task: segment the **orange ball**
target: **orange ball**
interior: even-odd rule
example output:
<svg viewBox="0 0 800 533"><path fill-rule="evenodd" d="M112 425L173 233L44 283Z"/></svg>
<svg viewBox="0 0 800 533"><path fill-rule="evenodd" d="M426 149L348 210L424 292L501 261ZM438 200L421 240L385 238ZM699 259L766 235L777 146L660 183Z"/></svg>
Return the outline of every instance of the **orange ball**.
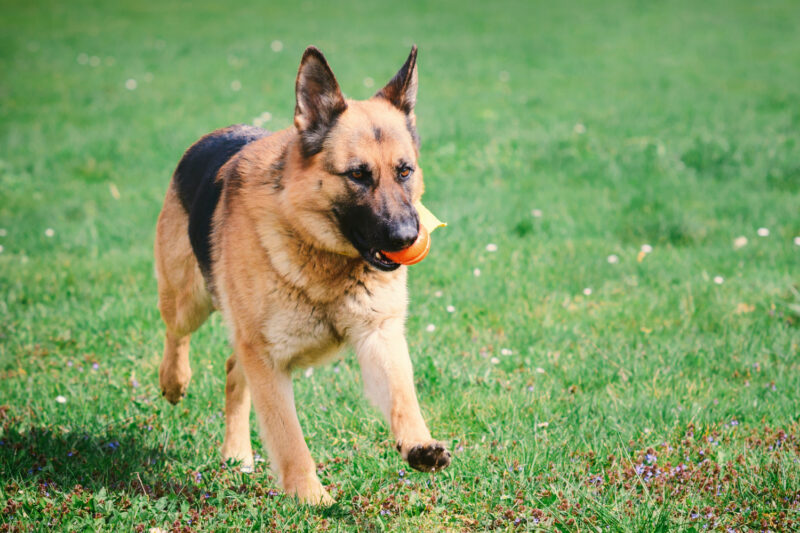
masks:
<svg viewBox="0 0 800 533"><path fill-rule="evenodd" d="M406 265L413 265L423 260L429 252L431 245L431 240L428 230L422 225L420 225L418 236L413 244L403 250L392 252L382 251L382 254L394 262Z"/></svg>

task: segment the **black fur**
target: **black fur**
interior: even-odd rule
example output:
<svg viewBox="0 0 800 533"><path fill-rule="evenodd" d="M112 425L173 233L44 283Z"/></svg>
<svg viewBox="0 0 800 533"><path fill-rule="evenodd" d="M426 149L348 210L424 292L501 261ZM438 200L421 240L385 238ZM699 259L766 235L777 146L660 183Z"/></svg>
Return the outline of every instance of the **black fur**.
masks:
<svg viewBox="0 0 800 533"><path fill-rule="evenodd" d="M189 236L193 251L205 278L210 280L211 266L211 247L210 236L213 214L221 195L222 183L216 179L219 169L248 143L272 134L268 130L246 125L235 125L211 133L203 137L188 149L177 166L173 180L180 202L189 216Z"/></svg>

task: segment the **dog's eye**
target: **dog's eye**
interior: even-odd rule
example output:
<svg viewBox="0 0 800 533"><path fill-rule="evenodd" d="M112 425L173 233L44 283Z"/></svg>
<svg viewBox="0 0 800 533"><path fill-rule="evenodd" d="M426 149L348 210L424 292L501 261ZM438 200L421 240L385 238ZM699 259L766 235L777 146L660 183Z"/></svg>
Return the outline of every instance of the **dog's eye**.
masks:
<svg viewBox="0 0 800 533"><path fill-rule="evenodd" d="M408 179L412 173L413 172L411 168L407 167L402 167L398 169L398 177L402 180Z"/></svg>
<svg viewBox="0 0 800 533"><path fill-rule="evenodd" d="M365 183L369 182L371 175L369 170L362 168L356 168L346 172L347 177L356 182Z"/></svg>

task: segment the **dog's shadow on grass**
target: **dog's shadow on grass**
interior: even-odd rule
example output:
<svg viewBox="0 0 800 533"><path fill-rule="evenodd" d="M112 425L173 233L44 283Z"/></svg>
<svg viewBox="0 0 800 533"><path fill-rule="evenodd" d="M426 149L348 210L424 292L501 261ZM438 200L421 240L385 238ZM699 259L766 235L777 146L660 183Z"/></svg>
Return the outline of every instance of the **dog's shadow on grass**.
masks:
<svg viewBox="0 0 800 533"><path fill-rule="evenodd" d="M167 459L160 447L147 446L142 443L140 428L119 428L101 435L87 433L79 430L69 431L48 427L21 427L5 423L0 441L0 474L6 482L18 481L38 484L43 490L54 485L61 490L69 490L79 484L84 490L97 491L104 487L108 491L122 491L159 496L167 492L181 493L198 491L184 476L178 473L179 479L173 480L174 475L168 471Z"/></svg>

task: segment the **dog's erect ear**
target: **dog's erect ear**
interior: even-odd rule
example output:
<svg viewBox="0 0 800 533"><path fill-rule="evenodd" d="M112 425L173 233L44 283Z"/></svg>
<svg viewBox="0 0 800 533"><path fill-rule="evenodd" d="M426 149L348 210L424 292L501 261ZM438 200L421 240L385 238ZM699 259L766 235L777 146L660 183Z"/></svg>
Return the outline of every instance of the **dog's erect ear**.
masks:
<svg viewBox="0 0 800 533"><path fill-rule="evenodd" d="M418 78L416 62L417 56L417 46L414 45L405 63L388 84L375 95L375 97L384 98L408 115L412 114L417 99Z"/></svg>
<svg viewBox="0 0 800 533"><path fill-rule="evenodd" d="M299 68L296 80L296 105L294 123L301 135L304 156L309 157L321 151L326 134L334 124L339 116L348 107L341 92L337 81L324 56L317 48L310 46L304 52Z"/></svg>

